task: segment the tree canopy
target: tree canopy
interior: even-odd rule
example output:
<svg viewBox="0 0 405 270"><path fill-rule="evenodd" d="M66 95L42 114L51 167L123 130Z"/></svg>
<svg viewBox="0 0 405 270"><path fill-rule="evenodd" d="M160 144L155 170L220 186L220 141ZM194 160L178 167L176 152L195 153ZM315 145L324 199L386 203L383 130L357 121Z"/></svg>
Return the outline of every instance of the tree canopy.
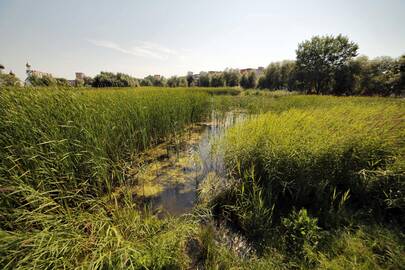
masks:
<svg viewBox="0 0 405 270"><path fill-rule="evenodd" d="M304 74L305 81L311 89L314 88L316 93L328 93L331 89L330 85L336 73L337 72L345 67L353 57L357 56L358 45L342 35L335 36L316 36L299 44L296 51L297 59L297 69Z"/></svg>

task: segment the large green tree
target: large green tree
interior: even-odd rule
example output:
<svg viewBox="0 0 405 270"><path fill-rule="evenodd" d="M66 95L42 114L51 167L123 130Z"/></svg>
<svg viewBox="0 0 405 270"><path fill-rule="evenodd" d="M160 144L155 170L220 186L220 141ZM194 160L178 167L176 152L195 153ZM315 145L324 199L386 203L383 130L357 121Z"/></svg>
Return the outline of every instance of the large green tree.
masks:
<svg viewBox="0 0 405 270"><path fill-rule="evenodd" d="M239 86L241 78L241 74L240 74L239 70L233 69L226 69L223 74L224 78L226 82L226 86L232 87Z"/></svg>
<svg viewBox="0 0 405 270"><path fill-rule="evenodd" d="M326 36L316 36L299 44L296 51L297 59L297 67L304 75L304 77L310 87L314 89L317 94L322 93L330 93L332 83L336 73L348 65L350 60L357 55L358 45L342 35L335 36L328 35Z"/></svg>
<svg viewBox="0 0 405 270"><path fill-rule="evenodd" d="M211 82L211 76L207 73L201 73L200 75L199 82L199 86L204 87L209 87Z"/></svg>

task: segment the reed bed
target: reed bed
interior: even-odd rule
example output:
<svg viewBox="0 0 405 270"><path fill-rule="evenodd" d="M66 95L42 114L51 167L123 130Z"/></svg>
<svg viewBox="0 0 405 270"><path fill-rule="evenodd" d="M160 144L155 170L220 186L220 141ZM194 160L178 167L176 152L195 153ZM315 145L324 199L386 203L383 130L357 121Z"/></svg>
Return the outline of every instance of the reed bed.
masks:
<svg viewBox="0 0 405 270"><path fill-rule="evenodd" d="M349 98L292 96L277 98L269 112L252 118L229 129L223 141L226 165L234 179L234 185L221 193L211 202L217 214L228 220L258 245L258 249L265 253L272 248L291 258L290 262L306 269L329 266L334 269L345 269L349 267L371 269L395 268L402 264L401 253L405 250L403 230L405 210L405 103L401 100L373 98ZM369 242L382 240L365 240L375 238L370 231L379 232L379 238L387 237L387 246L382 245L382 249L393 249L392 254L381 254L370 249ZM353 254L348 250L334 250L343 242L361 246L352 247ZM369 253L362 263L350 261L350 256L360 256L363 251ZM357 231L365 237L359 237L352 231ZM364 224L366 229L360 229Z"/></svg>
<svg viewBox="0 0 405 270"><path fill-rule="evenodd" d="M57 197L67 198L73 194L82 195L98 195L123 182L123 169L119 166L122 161L150 146L162 141L169 135L182 130L186 125L203 120L208 115L210 107L208 95L202 92L193 92L182 90L119 90L115 89L105 90L72 91L51 89L16 90L4 91L0 92L0 149L0 173L2 190L16 190L19 184L27 184L40 192L52 192Z"/></svg>
<svg viewBox="0 0 405 270"><path fill-rule="evenodd" d="M404 238L400 224L404 215L404 190L405 108L402 100L385 98L340 98L324 96L303 96L281 92L267 95L239 95L239 89L174 89L146 87L133 89L7 89L0 90L0 265L1 269L194 269L314 269L318 268L345 269L397 269L403 266ZM206 120L214 109L220 111L239 110L256 115L229 129L224 138L225 163L235 184L208 199L208 203L197 207L193 215L160 219L133 201L133 194L111 192L118 186L131 184L126 177L127 164L134 156L182 131L187 125ZM232 226L251 240L258 254L243 258L222 244L207 224L217 218L233 222ZM372 217L378 224L369 221Z"/></svg>
<svg viewBox="0 0 405 270"><path fill-rule="evenodd" d="M404 164L405 142L405 108L403 103L375 104L343 102L339 105L329 106L329 108L291 109L284 112L264 114L231 128L225 137L225 157L228 168L239 177L243 177L244 173L254 168L254 173L260 186L264 188L270 202L280 211L285 207L287 212L293 207L309 207L328 210L335 202L330 200L337 200L336 196L342 196L346 191L350 196L350 203L359 207L366 207L380 214L386 214L389 209L393 211L403 211L404 192L403 185L405 174Z"/></svg>

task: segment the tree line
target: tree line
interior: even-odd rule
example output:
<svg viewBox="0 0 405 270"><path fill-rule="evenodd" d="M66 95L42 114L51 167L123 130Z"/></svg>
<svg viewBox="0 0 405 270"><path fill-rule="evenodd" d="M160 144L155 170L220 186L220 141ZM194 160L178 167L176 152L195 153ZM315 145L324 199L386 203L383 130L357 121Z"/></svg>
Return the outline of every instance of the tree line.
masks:
<svg viewBox="0 0 405 270"><path fill-rule="evenodd" d="M385 96L405 94L405 54L398 58L382 57L371 59L366 56L358 56L359 45L342 35L335 36L328 35L326 36L315 36L298 44L295 60L288 60L272 63L262 71L241 72L237 69L229 69L219 72L202 72L197 75L190 74L181 77L173 76L168 79L162 76L150 75L142 79L138 79L126 74L120 73L102 72L93 78L85 77L84 80L76 81L74 86L105 87L132 87L145 86L168 87L241 87L245 89L261 89L297 91L305 93L341 95L378 95ZM30 76L27 80L31 86L66 86L71 85L66 79L47 76L38 77ZM0 85L17 85L18 81L14 74L0 74Z"/></svg>

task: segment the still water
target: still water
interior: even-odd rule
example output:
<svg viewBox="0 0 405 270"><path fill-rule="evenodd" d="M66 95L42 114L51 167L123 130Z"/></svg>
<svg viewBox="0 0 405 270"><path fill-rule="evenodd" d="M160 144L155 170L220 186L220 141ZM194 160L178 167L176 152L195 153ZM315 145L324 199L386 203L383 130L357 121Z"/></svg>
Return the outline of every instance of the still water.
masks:
<svg viewBox="0 0 405 270"><path fill-rule="evenodd" d="M246 117L245 113L237 112L229 112L225 114L220 114L213 112L211 117L212 121L207 123L202 123L194 127L189 134L174 144L165 146L165 154L159 155L145 166L143 173L138 175L138 180L139 191L137 194L150 204L151 208L163 215L174 215L176 216L190 212L198 199L198 189L202 182L209 176L215 175L216 179L226 179L226 170L224 165L223 156L219 142L226 129L238 122L243 121Z"/></svg>

